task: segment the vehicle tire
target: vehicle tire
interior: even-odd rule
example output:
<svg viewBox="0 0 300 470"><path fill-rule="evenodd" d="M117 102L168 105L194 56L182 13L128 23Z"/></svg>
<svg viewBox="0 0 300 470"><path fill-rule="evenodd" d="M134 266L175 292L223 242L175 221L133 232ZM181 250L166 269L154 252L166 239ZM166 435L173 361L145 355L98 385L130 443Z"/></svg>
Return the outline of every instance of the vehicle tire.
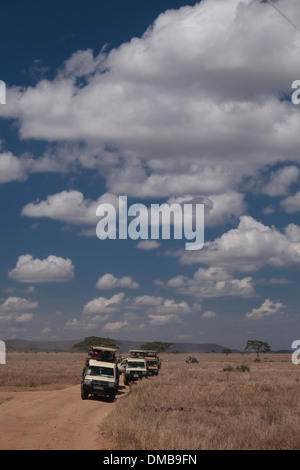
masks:
<svg viewBox="0 0 300 470"><path fill-rule="evenodd" d="M82 400L84 400L88 398L88 394L85 390L82 384L81 389L81 396Z"/></svg>
<svg viewBox="0 0 300 470"><path fill-rule="evenodd" d="M115 391L113 394L112 392L109 396L109 402L114 402L116 394Z"/></svg>

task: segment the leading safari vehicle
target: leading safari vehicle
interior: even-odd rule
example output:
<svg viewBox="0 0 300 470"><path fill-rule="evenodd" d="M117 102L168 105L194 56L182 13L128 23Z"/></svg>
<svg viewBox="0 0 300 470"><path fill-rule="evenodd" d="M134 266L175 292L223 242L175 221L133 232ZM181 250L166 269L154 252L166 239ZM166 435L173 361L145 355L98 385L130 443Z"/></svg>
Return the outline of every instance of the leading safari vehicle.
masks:
<svg viewBox="0 0 300 470"><path fill-rule="evenodd" d="M90 395L108 397L109 401L114 401L117 392L119 387L119 372L116 361L115 354L115 349L111 348L107 348L99 346L91 347L89 354L85 361L85 366L82 372L81 391L81 397L83 400L87 399Z"/></svg>

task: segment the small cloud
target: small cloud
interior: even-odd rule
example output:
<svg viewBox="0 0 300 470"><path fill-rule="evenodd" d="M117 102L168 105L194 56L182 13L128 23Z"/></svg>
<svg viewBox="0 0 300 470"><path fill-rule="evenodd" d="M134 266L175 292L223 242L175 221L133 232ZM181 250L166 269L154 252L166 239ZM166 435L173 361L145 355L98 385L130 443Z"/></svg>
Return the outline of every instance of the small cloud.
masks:
<svg viewBox="0 0 300 470"><path fill-rule="evenodd" d="M40 333L43 335L47 335L52 332L51 328L47 327L46 327L42 329Z"/></svg>
<svg viewBox="0 0 300 470"><path fill-rule="evenodd" d="M110 273L106 273L101 277L97 280L96 288L101 289L107 289L122 288L135 289L139 288L139 284L133 280L131 276L125 276L121 278L118 278L114 276L114 275Z"/></svg>
<svg viewBox="0 0 300 470"><path fill-rule="evenodd" d="M216 316L216 312L212 310L207 310L209 311L206 311L200 316L205 319L211 318L214 318Z"/></svg>
<svg viewBox="0 0 300 470"><path fill-rule="evenodd" d="M275 211L275 206L271 205L270 205L268 206L267 206L262 209L262 213L266 215L273 214Z"/></svg>
<svg viewBox="0 0 300 470"><path fill-rule="evenodd" d="M159 248L161 245L158 241L154 240L144 240L137 243L136 247L139 249L146 250L150 251L151 250Z"/></svg>
<svg viewBox="0 0 300 470"><path fill-rule="evenodd" d="M155 326L161 326L169 324L177 323L181 323L182 322L178 315L172 314L171 313L169 314L162 315L156 314L149 314L148 316L150 320L150 323Z"/></svg>
<svg viewBox="0 0 300 470"><path fill-rule="evenodd" d="M286 278L273 278L268 281L268 284L275 285L284 285L292 283L292 281Z"/></svg>
<svg viewBox="0 0 300 470"><path fill-rule="evenodd" d="M25 323L31 321L33 317L33 314L28 313L24 313L16 317L15 322L18 323Z"/></svg>
<svg viewBox="0 0 300 470"><path fill-rule="evenodd" d="M127 326L127 321L122 321L124 322L118 321L120 322L109 322L103 327L103 331L116 331L121 329L126 326Z"/></svg>
<svg viewBox="0 0 300 470"><path fill-rule="evenodd" d="M84 306L83 312L84 314L101 315L106 314L108 313L116 310L118 305L120 305L123 299L124 295L124 293L120 293L115 295L108 299L104 297L100 297L96 298L89 302Z"/></svg>
<svg viewBox="0 0 300 470"><path fill-rule="evenodd" d="M37 301L31 301L23 298L17 297L10 297L1 305L0 306L0 311L10 312L16 312L21 310L25 310L38 308L39 305Z"/></svg>
<svg viewBox="0 0 300 470"><path fill-rule="evenodd" d="M273 317L277 315L278 314L282 313L282 309L284 309L285 305L278 301L277 302L273 302L268 299L266 299L259 308L255 309L254 310L253 308L251 312L246 313L245 317L247 318L254 319L260 319L268 317Z"/></svg>
<svg viewBox="0 0 300 470"><path fill-rule="evenodd" d="M30 286L24 291L27 293L34 293L35 291L35 286Z"/></svg>

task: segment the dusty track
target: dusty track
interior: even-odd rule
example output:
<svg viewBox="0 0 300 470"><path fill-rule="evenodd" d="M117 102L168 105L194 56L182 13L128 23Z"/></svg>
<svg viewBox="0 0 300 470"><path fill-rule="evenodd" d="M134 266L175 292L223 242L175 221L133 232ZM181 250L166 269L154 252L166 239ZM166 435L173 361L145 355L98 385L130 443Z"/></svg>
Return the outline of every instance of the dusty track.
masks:
<svg viewBox="0 0 300 470"><path fill-rule="evenodd" d="M112 444L101 433L100 425L102 421L113 409L116 403L110 403L101 398L95 399L81 400L80 393L80 384L63 390L45 391L15 392L1 392L0 397L0 450L113 450ZM129 387L123 387L120 382L121 387L116 398L117 401L128 391Z"/></svg>

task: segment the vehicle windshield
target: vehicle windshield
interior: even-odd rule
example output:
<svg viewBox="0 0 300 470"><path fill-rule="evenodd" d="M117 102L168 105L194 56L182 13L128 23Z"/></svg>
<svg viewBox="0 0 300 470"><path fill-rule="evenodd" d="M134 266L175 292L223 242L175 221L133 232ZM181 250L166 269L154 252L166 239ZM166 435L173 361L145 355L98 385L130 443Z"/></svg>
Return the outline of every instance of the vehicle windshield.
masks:
<svg viewBox="0 0 300 470"><path fill-rule="evenodd" d="M114 369L109 367L91 366L88 369L87 367L86 375L90 375L97 376L97 375L102 377L113 378L114 376Z"/></svg>
<svg viewBox="0 0 300 470"><path fill-rule="evenodd" d="M155 361L147 361L147 365L149 366L153 366L153 367L157 366L157 362Z"/></svg>
<svg viewBox="0 0 300 470"><path fill-rule="evenodd" d="M145 368L145 363L142 361L128 361L127 366L131 368Z"/></svg>

